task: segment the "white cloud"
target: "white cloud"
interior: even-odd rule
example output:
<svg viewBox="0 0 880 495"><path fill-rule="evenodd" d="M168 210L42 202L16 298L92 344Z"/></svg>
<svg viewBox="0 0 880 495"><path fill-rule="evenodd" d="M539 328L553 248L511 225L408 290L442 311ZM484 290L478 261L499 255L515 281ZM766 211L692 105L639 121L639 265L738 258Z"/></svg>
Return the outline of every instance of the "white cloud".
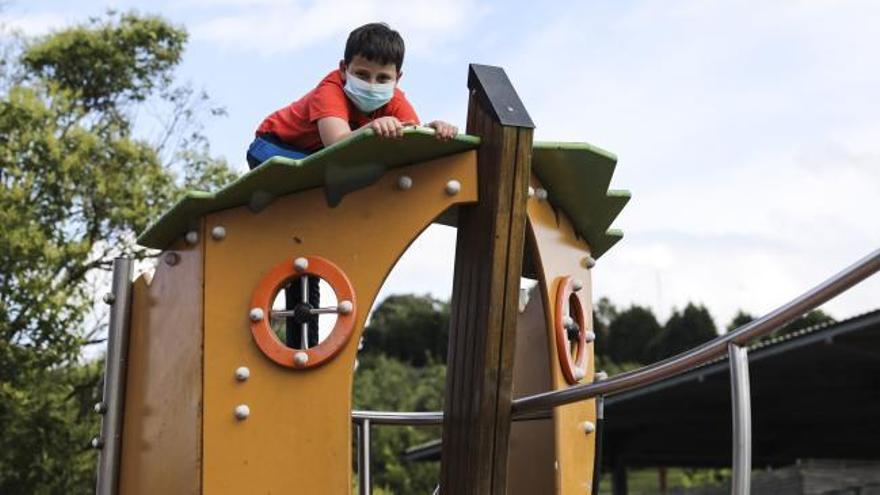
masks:
<svg viewBox="0 0 880 495"><path fill-rule="evenodd" d="M47 34L50 31L64 27L68 24L67 20L62 16L54 13L43 13L39 14L26 14L22 15L0 14L0 27L5 28L0 30L0 37L5 31L14 32L18 32L24 35L31 36Z"/></svg>
<svg viewBox="0 0 880 495"><path fill-rule="evenodd" d="M294 52L334 39L343 39L355 27L369 22L384 21L403 34L409 52L422 53L449 39L475 20L484 10L470 0L451 0L439 5L435 2L392 0L342 0L310 3L267 0L225 0L224 4L242 7L229 13L194 23L192 27L193 38L217 43L225 47L267 55ZM259 9L244 8L259 2Z"/></svg>

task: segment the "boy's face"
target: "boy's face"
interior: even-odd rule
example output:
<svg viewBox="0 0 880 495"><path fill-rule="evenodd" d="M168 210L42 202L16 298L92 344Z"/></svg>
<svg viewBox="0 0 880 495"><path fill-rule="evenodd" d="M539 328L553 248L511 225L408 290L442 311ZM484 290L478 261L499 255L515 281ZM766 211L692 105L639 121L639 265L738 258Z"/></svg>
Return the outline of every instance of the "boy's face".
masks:
<svg viewBox="0 0 880 495"><path fill-rule="evenodd" d="M367 59L359 55L355 55L347 66L342 59L339 67L343 80L350 74L362 80L371 84L384 84L392 82L396 84L402 76L402 73L397 71L396 65L392 63L382 65Z"/></svg>

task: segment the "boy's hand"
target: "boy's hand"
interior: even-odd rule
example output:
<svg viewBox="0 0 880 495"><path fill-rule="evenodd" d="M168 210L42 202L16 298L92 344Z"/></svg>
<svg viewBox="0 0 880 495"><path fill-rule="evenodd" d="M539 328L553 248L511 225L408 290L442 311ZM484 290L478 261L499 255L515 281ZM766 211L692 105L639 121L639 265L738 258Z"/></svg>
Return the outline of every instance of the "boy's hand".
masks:
<svg viewBox="0 0 880 495"><path fill-rule="evenodd" d="M427 124L428 127L435 129L435 138L443 140L449 140L455 137L458 132L458 128L446 122L438 120L436 120Z"/></svg>
<svg viewBox="0 0 880 495"><path fill-rule="evenodd" d="M376 134L382 137L391 138L399 138L403 136L403 124L395 117L389 116L377 118L366 125L373 130Z"/></svg>

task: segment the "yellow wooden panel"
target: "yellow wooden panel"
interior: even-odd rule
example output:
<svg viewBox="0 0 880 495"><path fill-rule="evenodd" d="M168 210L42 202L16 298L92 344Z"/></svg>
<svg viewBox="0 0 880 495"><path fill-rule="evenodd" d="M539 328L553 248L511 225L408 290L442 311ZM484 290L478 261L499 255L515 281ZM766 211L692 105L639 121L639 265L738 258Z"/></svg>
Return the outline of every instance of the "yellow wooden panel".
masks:
<svg viewBox="0 0 880 495"><path fill-rule="evenodd" d="M592 330L591 277L582 260L589 254L589 248L583 240L577 238L571 223L561 211L554 211L548 201L534 197L529 199L528 209L529 225L527 241L535 248L535 262L544 299L547 337L549 343L546 347L550 360L553 389L567 388L568 384L563 377L556 350L553 319L556 309L556 290L559 278L569 275L583 282L584 288L576 294L584 309L588 329ZM585 434L582 426L585 421L595 422L595 399L556 408L554 412L554 422L556 449L556 493L562 495L589 493L592 481L595 434ZM588 365L583 384L592 381L594 376L594 359L593 344L588 344ZM531 184L536 190L542 187L533 175Z"/></svg>
<svg viewBox="0 0 880 495"><path fill-rule="evenodd" d="M131 325L121 459L120 488L119 493L127 495L148 494L201 494L200 484L202 369L202 338L203 240L193 247L181 242L172 246L180 261L172 267L160 260L151 282L144 274L132 284Z"/></svg>
<svg viewBox="0 0 880 495"><path fill-rule="evenodd" d="M476 153L471 151L395 170L367 188L351 193L335 208L328 207L321 188L279 198L258 214L242 207L211 214L206 219L206 230L221 224L228 234L221 240L208 240L205 269L204 486L205 494L343 494L351 491L351 386L356 349L368 311L387 274L410 243L442 212L454 204L476 201ZM358 302L355 333L339 355L319 368L307 370L288 369L274 364L257 349L249 332L248 307L253 289L268 270L277 263L304 255L320 255L332 261L349 276ZM237 404L248 404L251 417L240 422L232 414ZM252 374L246 382L235 382L234 371L238 366L248 366ZM451 178L461 182L461 191L451 197L443 189ZM412 188L403 192L395 186L401 174L412 177Z"/></svg>

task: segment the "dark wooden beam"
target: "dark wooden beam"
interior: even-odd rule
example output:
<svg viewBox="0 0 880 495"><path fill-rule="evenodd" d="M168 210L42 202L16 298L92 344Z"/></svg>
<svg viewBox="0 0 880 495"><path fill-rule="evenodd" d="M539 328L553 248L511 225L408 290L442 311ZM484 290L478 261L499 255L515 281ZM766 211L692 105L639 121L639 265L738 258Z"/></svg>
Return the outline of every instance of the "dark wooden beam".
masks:
<svg viewBox="0 0 880 495"><path fill-rule="evenodd" d="M451 311L451 323L445 400L441 478L441 490L445 495L504 495L510 421L511 391L517 309L525 230L527 193L531 163L533 124L502 68L471 65L468 79L469 97L467 132L481 137L482 143L478 151L478 177L479 203L460 209L459 217Z"/></svg>

